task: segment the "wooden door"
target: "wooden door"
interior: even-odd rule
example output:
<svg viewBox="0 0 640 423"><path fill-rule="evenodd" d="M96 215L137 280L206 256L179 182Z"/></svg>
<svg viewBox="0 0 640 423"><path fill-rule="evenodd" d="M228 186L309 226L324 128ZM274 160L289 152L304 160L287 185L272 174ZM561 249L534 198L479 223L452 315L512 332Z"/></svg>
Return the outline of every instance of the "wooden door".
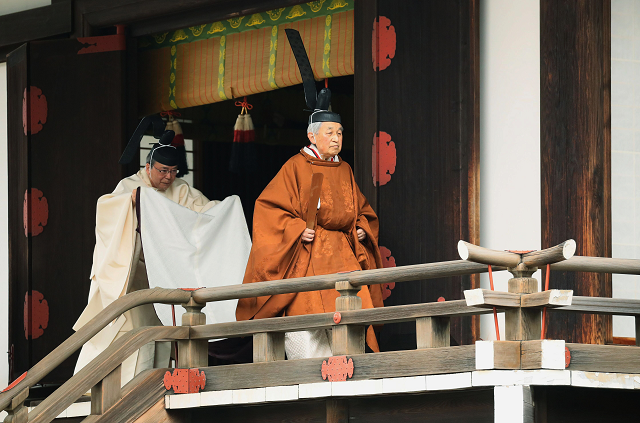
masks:
<svg viewBox="0 0 640 423"><path fill-rule="evenodd" d="M9 345L11 349L10 368L12 379L27 370L73 333L72 326L86 304L89 290L89 278L95 241L95 208L98 197L113 190L116 184L129 171L117 164L125 142L126 86L126 56L124 35L108 36L27 43L9 55L8 62L8 135L10 291ZM76 359L75 354L41 382L46 383L61 383L72 374Z"/></svg>

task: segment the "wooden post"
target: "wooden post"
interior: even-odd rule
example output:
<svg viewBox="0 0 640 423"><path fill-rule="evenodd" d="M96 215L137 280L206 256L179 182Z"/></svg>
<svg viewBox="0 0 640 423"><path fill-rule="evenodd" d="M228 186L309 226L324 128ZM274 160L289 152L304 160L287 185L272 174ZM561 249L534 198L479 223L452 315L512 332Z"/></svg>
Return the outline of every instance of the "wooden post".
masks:
<svg viewBox="0 0 640 423"><path fill-rule="evenodd" d="M121 397L121 365L119 365L101 381L91 389L91 415L101 415L114 405Z"/></svg>
<svg viewBox="0 0 640 423"><path fill-rule="evenodd" d="M284 332L279 332L277 333L258 333L253 335L253 363L262 362L285 360L284 337Z"/></svg>
<svg viewBox="0 0 640 423"><path fill-rule="evenodd" d="M206 340L178 340L178 347L179 352L178 357L178 368L187 368L208 367L208 341ZM182 317L182 326L193 326L206 324L206 315L201 311L205 304L197 303L192 297L188 303L182 305L186 310Z"/></svg>
<svg viewBox="0 0 640 423"><path fill-rule="evenodd" d="M28 396L29 392L29 388L26 388L21 392L13 398L10 404L5 410L9 414L4 418L4 423L28 423L28 409L24 406L24 402Z"/></svg>
<svg viewBox="0 0 640 423"><path fill-rule="evenodd" d="M417 349L428 348L446 347L450 346L450 317L423 317L416 319L416 335Z"/></svg>
<svg viewBox="0 0 640 423"><path fill-rule="evenodd" d="M331 398L326 400L326 423L349 423L349 407L348 400L344 399Z"/></svg>
<svg viewBox="0 0 640 423"><path fill-rule="evenodd" d="M521 308L508 309L505 313L505 336L506 340L531 340L540 339L541 327L541 311L538 309ZM538 283L537 279L531 277L537 268L529 268L522 264L517 267L508 270L515 276L508 281L508 291L511 293L519 293L526 294L538 292Z"/></svg>
<svg viewBox="0 0 640 423"><path fill-rule="evenodd" d="M340 355L364 354L365 350L365 326L359 325L342 325L338 324L332 328L332 352L333 356ZM340 297L336 298L336 312L361 309L362 307L362 299L356 295L361 287L355 287L347 281L338 281L335 286L337 291L340 293Z"/></svg>

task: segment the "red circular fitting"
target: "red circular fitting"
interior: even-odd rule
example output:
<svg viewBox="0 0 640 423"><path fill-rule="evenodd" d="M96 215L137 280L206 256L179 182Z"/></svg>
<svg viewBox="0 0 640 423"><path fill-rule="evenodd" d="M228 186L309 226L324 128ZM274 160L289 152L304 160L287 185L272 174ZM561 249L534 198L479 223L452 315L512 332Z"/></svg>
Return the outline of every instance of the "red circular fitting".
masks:
<svg viewBox="0 0 640 423"><path fill-rule="evenodd" d="M441 298L440 296L437 300L437 302L444 302L445 300L445 298L441 296Z"/></svg>
<svg viewBox="0 0 640 423"><path fill-rule="evenodd" d="M333 320L335 324L339 324L341 321L341 314L339 312L335 312L333 316Z"/></svg>

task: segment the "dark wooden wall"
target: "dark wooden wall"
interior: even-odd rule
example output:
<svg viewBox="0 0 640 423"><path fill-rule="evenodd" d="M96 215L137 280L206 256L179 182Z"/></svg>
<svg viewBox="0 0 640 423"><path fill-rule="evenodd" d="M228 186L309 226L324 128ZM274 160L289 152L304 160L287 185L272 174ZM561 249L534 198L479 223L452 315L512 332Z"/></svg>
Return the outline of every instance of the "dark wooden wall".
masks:
<svg viewBox="0 0 640 423"><path fill-rule="evenodd" d="M542 0L540 4L541 36L541 178L542 200L542 248L550 247L570 238L576 239L577 246L576 255L611 257L611 193L610 20L610 0ZM611 318L604 316L552 313L548 326L548 338L564 339L568 342L603 343L612 341ZM550 287L573 290L575 295L611 297L611 275L567 272L551 274Z"/></svg>
<svg viewBox="0 0 640 423"><path fill-rule="evenodd" d="M9 183L10 292L11 298L10 344L15 352L11 378L16 377L36 363L73 333L72 326L86 305L90 283L89 279L95 242L95 220L96 202L100 195L113 191L117 183L129 171L118 164L126 136L125 51L113 51L79 54L83 44L76 39L31 43L12 54L8 63L9 137L8 141ZM75 362L75 355L41 382L46 383L63 383L72 373ZM35 225L25 234L23 213L26 209L27 222L33 220ZM27 133L23 126L23 102L25 88L28 88L25 106ZM32 302L25 301L25 295L32 295ZM25 203L25 192L29 193L29 199Z"/></svg>
<svg viewBox="0 0 640 423"><path fill-rule="evenodd" d="M380 245L388 249L398 265L403 265L459 259L456 248L458 240L463 239L475 243L479 243L479 220L478 47L478 2L473 0L411 2L388 0L356 1L355 34L356 178L362 190L377 211L381 222ZM440 297L450 300L463 298L463 290L477 286L478 278L463 277L398 284L384 303L391 305L436 301ZM395 32L395 54L386 68L375 71L372 62L372 32L377 16L387 17ZM374 135L387 132L395 146L395 169L386 183L373 184L372 167L376 167L375 153L372 149ZM382 349L415 348L414 324L385 325L381 337ZM453 319L452 336L460 343L470 343L479 335L477 321ZM377 35L382 65L392 43L387 27L380 26ZM381 142L377 163L380 173L388 173L393 153Z"/></svg>

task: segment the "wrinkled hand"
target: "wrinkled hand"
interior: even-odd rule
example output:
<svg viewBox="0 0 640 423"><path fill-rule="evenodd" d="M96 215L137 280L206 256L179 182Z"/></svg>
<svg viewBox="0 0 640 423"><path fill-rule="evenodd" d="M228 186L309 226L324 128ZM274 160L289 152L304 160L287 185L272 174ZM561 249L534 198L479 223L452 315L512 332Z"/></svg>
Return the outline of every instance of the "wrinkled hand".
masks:
<svg viewBox="0 0 640 423"><path fill-rule="evenodd" d="M301 240L304 242L312 242L314 239L315 235L315 231L312 229L306 228L303 232L301 236Z"/></svg>
<svg viewBox="0 0 640 423"><path fill-rule="evenodd" d="M137 189L139 188L135 188L132 192L132 201L134 208L136 204L136 199Z"/></svg>
<svg viewBox="0 0 640 423"><path fill-rule="evenodd" d="M366 237L366 233L363 229L359 228L357 228L357 236L359 241L362 242Z"/></svg>

